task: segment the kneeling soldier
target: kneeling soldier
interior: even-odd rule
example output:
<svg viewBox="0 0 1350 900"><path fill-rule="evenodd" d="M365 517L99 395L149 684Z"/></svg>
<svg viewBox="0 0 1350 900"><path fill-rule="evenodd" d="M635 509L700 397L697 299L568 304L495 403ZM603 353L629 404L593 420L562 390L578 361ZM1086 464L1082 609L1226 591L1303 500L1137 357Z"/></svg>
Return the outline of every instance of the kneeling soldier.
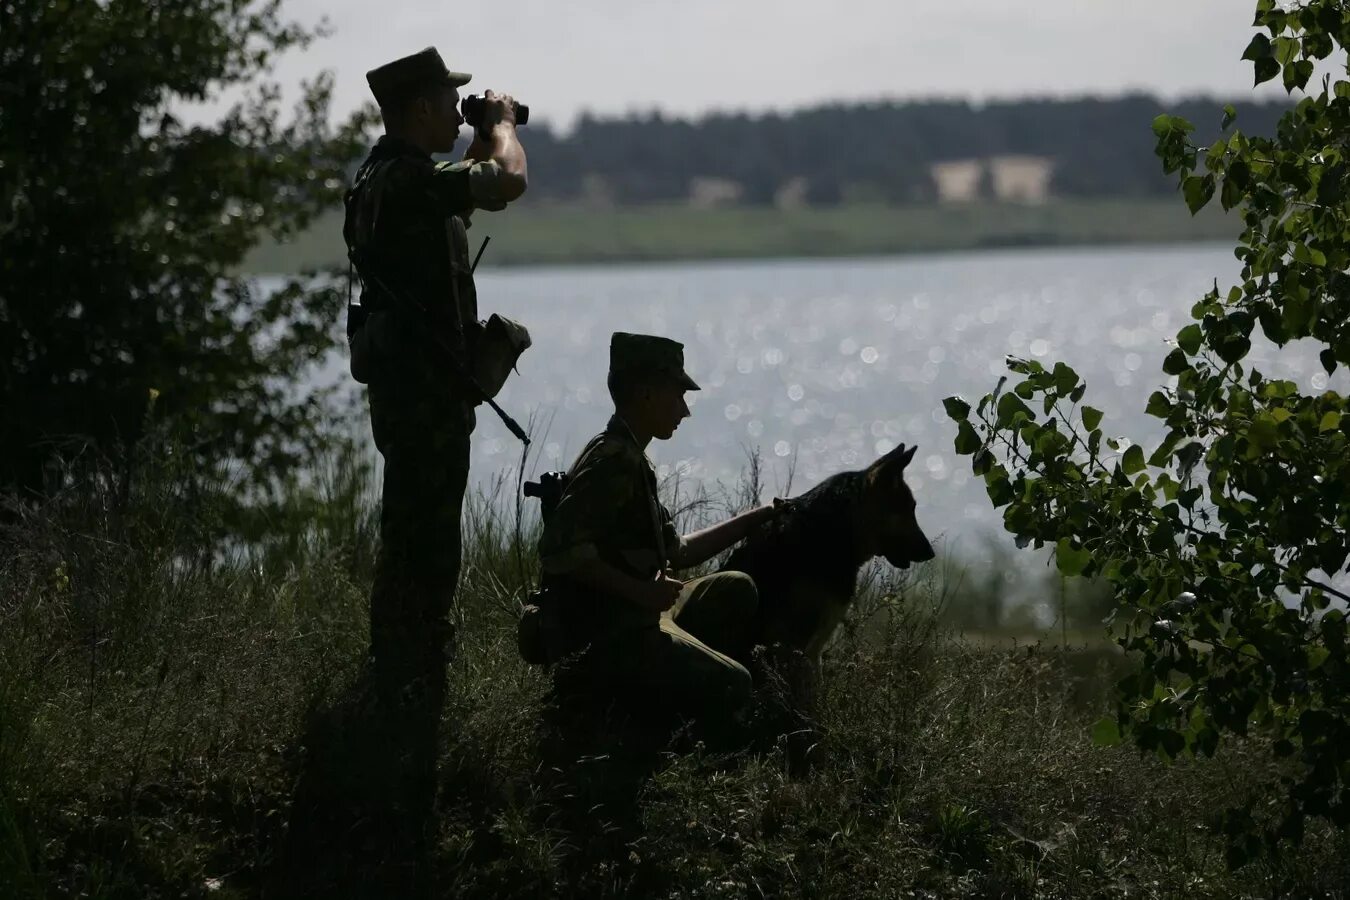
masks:
<svg viewBox="0 0 1350 900"><path fill-rule="evenodd" d="M653 438L667 440L690 413L683 394L699 387L683 370L683 345L661 337L615 333L611 342L608 387L616 409L604 432L591 440L571 468L565 490L548 519L539 546L543 570L542 629L547 656L564 691L583 691L637 711L657 701L682 717L717 728L732 726L742 715L752 691L751 675L735 657L745 658L758 601L753 581L742 573L720 573L682 582L668 572L701 564L743 538L754 526L777 515L777 506L765 505L693 534L681 536L657 496L657 479L644 450Z"/></svg>

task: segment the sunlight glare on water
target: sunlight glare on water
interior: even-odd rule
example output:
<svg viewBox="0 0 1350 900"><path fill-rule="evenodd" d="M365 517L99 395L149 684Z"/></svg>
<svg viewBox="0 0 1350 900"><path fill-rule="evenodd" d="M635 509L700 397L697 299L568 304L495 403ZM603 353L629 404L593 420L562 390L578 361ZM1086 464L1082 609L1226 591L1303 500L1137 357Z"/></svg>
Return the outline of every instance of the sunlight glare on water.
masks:
<svg viewBox="0 0 1350 900"><path fill-rule="evenodd" d="M860 467L901 442L920 447L907 475L929 533L969 534L999 529L999 518L965 460L951 449L955 430L942 409L942 398L959 393L972 402L995 386L1008 354L1071 364L1089 383L1085 402L1104 410L1106 434L1128 434L1147 445L1161 438L1160 423L1142 413L1149 392L1168 383L1160 365L1177 328L1189 321L1189 309L1216 281L1225 288L1239 271L1230 248L1213 244L1181 247L995 252L873 259L807 260L495 270L478 276L481 313L500 312L528 324L535 343L497 400L521 422L534 415L541 460L532 460L533 470L564 468L591 435L603 427L611 408L605 385L609 334L618 330L664 334L686 344L686 368L704 390L690 397L693 414L668 442L654 442L648 452L661 469L714 486L737 481L751 451L761 454L769 490L780 490L792 470L795 494L837 471ZM520 448L487 408L480 409L473 447L474 478L486 480L516 465ZM1289 377L1317 391L1329 386L1312 349L1278 351L1258 343L1250 359L1269 376Z"/></svg>

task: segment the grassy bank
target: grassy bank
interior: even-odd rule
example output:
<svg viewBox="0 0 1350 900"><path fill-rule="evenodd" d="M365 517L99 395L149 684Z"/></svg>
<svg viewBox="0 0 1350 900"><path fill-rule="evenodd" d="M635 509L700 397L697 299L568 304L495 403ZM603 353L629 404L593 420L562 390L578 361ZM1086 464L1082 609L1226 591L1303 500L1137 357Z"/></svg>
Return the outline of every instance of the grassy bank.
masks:
<svg viewBox="0 0 1350 900"><path fill-rule="evenodd" d="M852 256L964 250L991 247L1081 245L1233 239L1241 229L1238 220L1210 207L1193 218L1178 197L1161 199L1059 200L1040 206L983 203L967 206L902 207L861 205L789 210L741 208L703 210L680 206L602 210L520 204L504 214L480 213L470 235L475 246L489 233L494 239L484 259L484 266L738 258ZM340 213L330 213L289 244L263 244L249 257L245 268L256 273L287 273L313 266L345 265Z"/></svg>
<svg viewBox="0 0 1350 900"><path fill-rule="evenodd" d="M825 668L824 763L808 776L790 780L777 750L716 761L697 751L672 753L631 784L637 800L626 822L611 803L624 757L621 744L564 766L570 788L562 792L544 760L546 679L515 657L512 612L533 574L501 495L476 497L468 513L459 654L451 672L436 854L443 896L866 897L1151 897L1340 896L1350 877L1348 839L1317 827L1303 848L1229 873L1211 818L1231 802L1262 809L1278 778L1257 739L1226 745L1217 758L1167 765L1124 748L1093 747L1086 729L1100 714L1117 655L1101 644L1068 649L961 637L947 611L992 602L980 584L937 564L871 579ZM217 540L229 484L157 467L129 481L110 476L9 521L0 550L0 897L249 897L263 895L284 844L301 734L357 677L364 646L373 525L368 473L349 458L326 468L315 498L295 500L275 518L274 537L257 546L222 552Z"/></svg>

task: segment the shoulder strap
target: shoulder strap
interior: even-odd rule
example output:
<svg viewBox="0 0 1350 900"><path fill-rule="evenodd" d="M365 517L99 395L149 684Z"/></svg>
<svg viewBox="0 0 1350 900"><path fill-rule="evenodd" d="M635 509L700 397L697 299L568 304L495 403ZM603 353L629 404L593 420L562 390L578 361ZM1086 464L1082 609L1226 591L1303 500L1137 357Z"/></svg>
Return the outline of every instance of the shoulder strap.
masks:
<svg viewBox="0 0 1350 900"><path fill-rule="evenodd" d="M567 473L569 484L583 464L606 437L606 433L603 432L593 437L582 450Z"/></svg>
<svg viewBox="0 0 1350 900"><path fill-rule="evenodd" d="M629 437L637 451L636 462L639 477L642 483L647 502L654 539L663 569L670 561L665 547L663 530L657 512L659 505L655 481L655 474L651 467L643 450L638 446L630 428L624 423Z"/></svg>
<svg viewBox="0 0 1350 900"><path fill-rule="evenodd" d="M366 231L365 237L372 233L379 210L379 196L374 197L373 202L358 197L358 190L364 187L379 162L373 152L360 166L350 187L343 195L344 215L343 237L348 249L349 269L348 273L346 337L350 346L357 334L364 325L370 310L363 304L365 283L362 279L362 297L353 302L353 283L361 277L356 262L359 252L357 247L358 230ZM358 202L371 202L371 220L367 226L363 221L365 209L355 207Z"/></svg>
<svg viewBox="0 0 1350 900"><path fill-rule="evenodd" d="M473 272L470 262L466 228L462 218L457 215L450 215L445 221L450 281L451 301L455 321L460 333L464 335L467 324L477 322L478 316L474 291L460 289L471 284Z"/></svg>
<svg viewBox="0 0 1350 900"><path fill-rule="evenodd" d="M380 192L375 190L373 198L364 190L372 179L376 171L385 160L372 153L362 164L354 177L352 185L344 194L344 239L349 251L349 260L358 250L358 244L363 239L369 239L374 232L380 210Z"/></svg>
<svg viewBox="0 0 1350 900"><path fill-rule="evenodd" d="M655 475L647 461L645 455L639 455L638 463L642 479L647 496L649 513L657 549L663 572L670 560L665 547L663 529L657 511L659 504L659 500L656 495Z"/></svg>

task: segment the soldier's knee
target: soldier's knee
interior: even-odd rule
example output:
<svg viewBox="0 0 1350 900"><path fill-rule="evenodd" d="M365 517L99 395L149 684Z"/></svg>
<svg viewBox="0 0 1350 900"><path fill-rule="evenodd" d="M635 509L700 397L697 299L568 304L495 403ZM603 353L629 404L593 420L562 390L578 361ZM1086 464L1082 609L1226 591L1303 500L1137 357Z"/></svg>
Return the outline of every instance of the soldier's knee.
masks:
<svg viewBox="0 0 1350 900"><path fill-rule="evenodd" d="M745 667L733 662L728 668L726 686L727 698L733 709L742 710L750 704L753 693L753 680L751 675Z"/></svg>
<svg viewBox="0 0 1350 900"><path fill-rule="evenodd" d="M720 574L725 580L726 597L723 601L733 606L740 612L747 617L755 613L759 604L758 589L752 577L748 574L736 571L729 571Z"/></svg>

